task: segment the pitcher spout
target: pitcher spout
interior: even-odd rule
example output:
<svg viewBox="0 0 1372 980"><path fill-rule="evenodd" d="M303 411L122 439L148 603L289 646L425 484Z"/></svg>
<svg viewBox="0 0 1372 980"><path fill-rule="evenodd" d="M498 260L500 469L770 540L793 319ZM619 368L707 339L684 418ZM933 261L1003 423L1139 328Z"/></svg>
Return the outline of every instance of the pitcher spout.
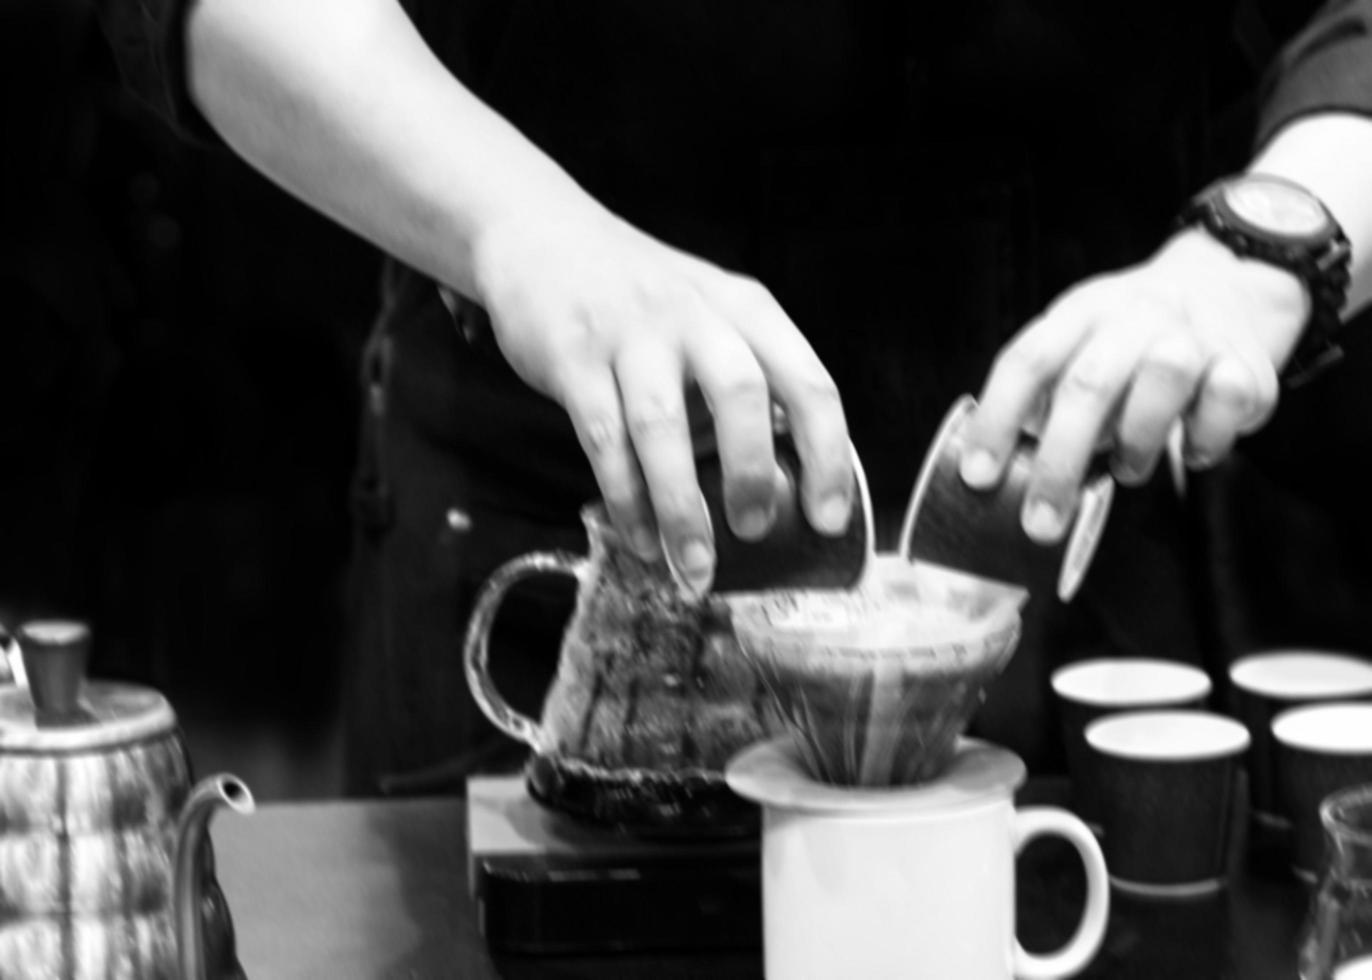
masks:
<svg viewBox="0 0 1372 980"><path fill-rule="evenodd" d="M212 817L223 806L245 815L255 810L255 802L246 784L233 775L219 774L203 779L192 788L183 806L178 820L175 853L173 892L177 954L181 980L207 980L202 912L204 889L201 855Z"/></svg>

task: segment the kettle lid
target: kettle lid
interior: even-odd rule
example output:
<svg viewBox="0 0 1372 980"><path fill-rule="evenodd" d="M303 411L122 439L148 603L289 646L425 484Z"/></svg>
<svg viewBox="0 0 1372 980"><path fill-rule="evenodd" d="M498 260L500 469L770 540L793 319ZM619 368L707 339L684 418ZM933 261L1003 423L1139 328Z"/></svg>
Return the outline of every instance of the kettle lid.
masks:
<svg viewBox="0 0 1372 980"><path fill-rule="evenodd" d="M20 658L10 660L18 684L0 688L0 752L52 753L98 750L164 734L174 729L177 720L168 700L157 691L138 685L85 679L91 641L90 629L83 623L67 620L42 620L25 623L16 635ZM13 643L5 654L13 658Z"/></svg>

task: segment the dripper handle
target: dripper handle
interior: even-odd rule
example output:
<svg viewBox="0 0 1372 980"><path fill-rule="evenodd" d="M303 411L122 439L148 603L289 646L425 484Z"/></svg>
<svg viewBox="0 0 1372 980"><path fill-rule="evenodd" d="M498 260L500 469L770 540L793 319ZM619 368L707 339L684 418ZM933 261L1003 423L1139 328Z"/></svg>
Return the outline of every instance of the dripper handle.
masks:
<svg viewBox="0 0 1372 980"><path fill-rule="evenodd" d="M70 724L86 720L87 714L79 702L87 671L91 645L91 632L84 623L70 620L40 620L24 623L17 634L30 695L33 701L36 717L40 724Z"/></svg>

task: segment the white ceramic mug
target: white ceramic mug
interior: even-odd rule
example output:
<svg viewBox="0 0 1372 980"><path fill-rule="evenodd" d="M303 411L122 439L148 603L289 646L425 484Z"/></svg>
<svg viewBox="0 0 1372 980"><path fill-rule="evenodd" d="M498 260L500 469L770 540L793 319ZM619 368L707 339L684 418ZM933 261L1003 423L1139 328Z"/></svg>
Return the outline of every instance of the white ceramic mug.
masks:
<svg viewBox="0 0 1372 980"><path fill-rule="evenodd" d="M1045 980L1070 976L1086 966L1104 938L1109 909L1109 887L1103 855L1092 832L1073 814L1054 808L1015 808L1012 795L1025 776L1024 762L1008 750L963 738L949 767L934 781L909 788L851 788L817 782L805 772L788 737L746 748L729 765L725 774L733 790L763 806L762 856L765 975L770 980L953 978L960 980ZM1084 911L1075 935L1062 949L1042 956L1025 952L1015 935L1015 856L1030 840L1043 835L1062 836L1075 847L1086 868L1087 893Z"/></svg>

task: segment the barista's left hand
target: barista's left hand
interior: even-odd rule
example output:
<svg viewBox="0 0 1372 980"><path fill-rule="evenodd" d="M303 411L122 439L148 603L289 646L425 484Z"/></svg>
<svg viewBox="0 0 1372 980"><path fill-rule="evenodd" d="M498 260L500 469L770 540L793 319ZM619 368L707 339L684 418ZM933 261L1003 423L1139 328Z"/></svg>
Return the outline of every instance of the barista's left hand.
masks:
<svg viewBox="0 0 1372 980"><path fill-rule="evenodd" d="M1144 482L1153 473L1175 423L1184 429L1184 460L1192 469L1212 466L1230 451L1237 437L1263 425L1278 398L1278 369L1290 354L1308 316L1309 298L1297 277L1260 261L1239 258L1198 229L1177 234L1149 260L1137 266L1086 281L1067 291L1002 349L981 394L960 468L964 480L973 487L994 486L1022 428L1037 431L1041 439L1021 518L1028 535L1045 543L1060 539L1070 521L1091 457L1103 446L1109 448L1114 477L1126 486Z"/></svg>

